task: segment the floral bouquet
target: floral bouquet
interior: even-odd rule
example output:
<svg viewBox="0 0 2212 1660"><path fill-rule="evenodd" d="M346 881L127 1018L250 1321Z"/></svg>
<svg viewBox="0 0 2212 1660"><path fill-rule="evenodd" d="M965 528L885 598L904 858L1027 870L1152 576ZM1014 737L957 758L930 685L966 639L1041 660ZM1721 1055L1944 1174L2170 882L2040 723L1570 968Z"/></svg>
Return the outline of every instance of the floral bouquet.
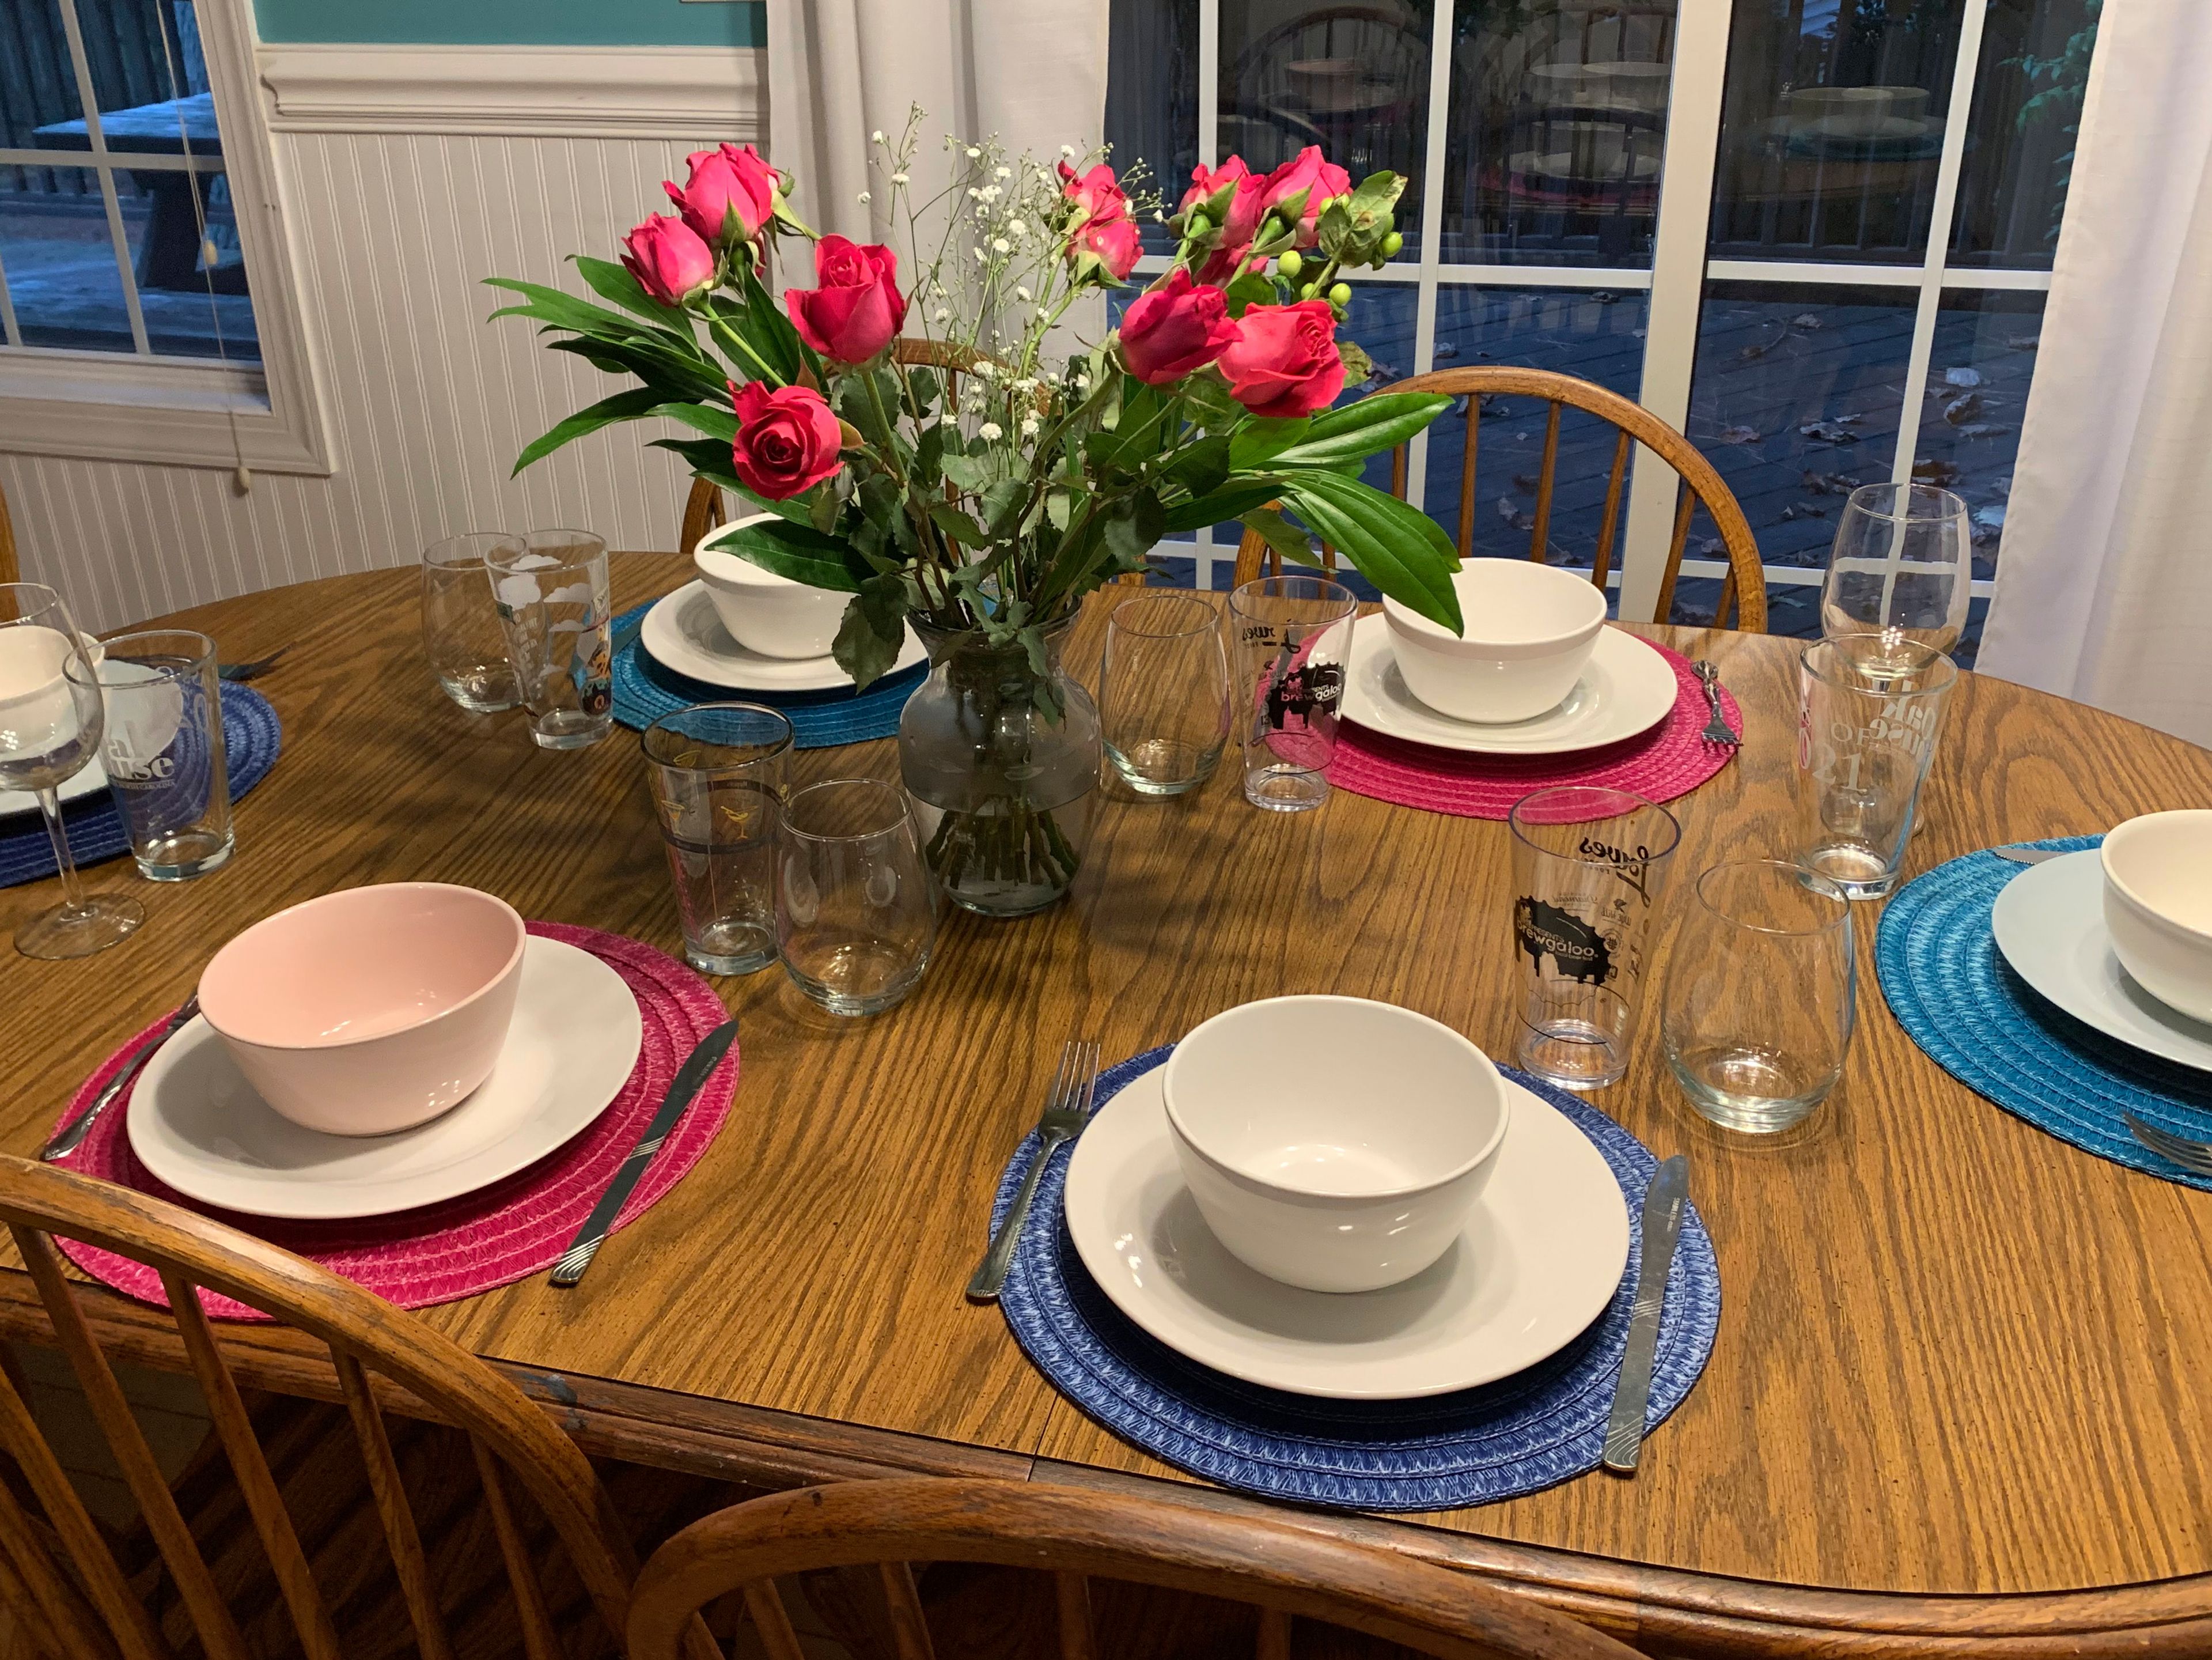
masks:
<svg viewBox="0 0 2212 1660"><path fill-rule="evenodd" d="M762 514L717 536L717 545L789 579L853 595L833 650L857 687L886 672L915 623L939 665L951 662L978 730L976 771L987 779L1024 771L1033 724L1003 717L1026 706L1058 721L1066 686L1049 669L1054 639L1089 591L1145 563L1162 538L1238 520L1291 560L1311 562L1309 532L1322 538L1385 593L1456 629L1455 550L1426 515L1360 480L1362 463L1420 432L1449 402L1441 396L1386 395L1334 407L1346 385L1367 379L1367 357L1338 332L1352 295L1340 271L1382 264L1401 246L1392 219L1405 179L1380 172L1357 185L1313 147L1265 175L1237 160L1196 172L1174 214L1135 177L1065 145L1054 165L947 139L950 185L919 201L911 185L920 111L899 137L872 136L878 189L908 246L899 252L810 231L788 205L794 185L746 145L693 154L687 183L665 186L678 212L649 217L629 234L621 264L577 257L578 273L606 306L528 282L489 278L525 301L500 313L539 321L560 350L640 382L571 416L524 450L516 469L616 421L672 418L697 435L654 441ZM1015 820L977 839L963 824L932 838L937 867L971 842L983 864L1072 872L1073 846L983 787L974 799ZM1095 343L1054 357L1054 327L1085 295L1128 286L1146 211L1176 234L1174 256ZM814 286L769 289L778 239L810 241Z"/></svg>

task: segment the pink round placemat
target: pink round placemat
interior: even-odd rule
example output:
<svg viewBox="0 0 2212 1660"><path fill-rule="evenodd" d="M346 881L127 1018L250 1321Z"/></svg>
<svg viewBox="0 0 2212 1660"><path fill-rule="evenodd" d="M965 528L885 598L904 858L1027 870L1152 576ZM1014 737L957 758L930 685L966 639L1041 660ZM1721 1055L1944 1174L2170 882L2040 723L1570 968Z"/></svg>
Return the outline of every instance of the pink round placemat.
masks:
<svg viewBox="0 0 2212 1660"><path fill-rule="evenodd" d="M1675 672L1678 698L1667 718L1649 733L1603 748L1563 755L1518 757L1465 754L1395 739L1347 721L1341 723L1328 777L1336 787L1380 800L1455 816L1504 820L1521 797L1540 788L1564 785L1589 785L1627 789L1661 803L1680 796L1716 775L1735 754L1734 746L1705 744L1699 735L1709 716L1704 693L1686 658L1654 644ZM1741 735L1742 714L1724 686L1720 693L1728 724Z"/></svg>
<svg viewBox="0 0 2212 1660"><path fill-rule="evenodd" d="M67 1167L198 1212L317 1262L404 1308L453 1301L550 1268L569 1245L617 1169L649 1122L678 1067L700 1040L728 1017L720 998L699 974L653 947L614 933L533 921L528 932L586 950L616 970L638 999L642 1025L641 1055L621 1091L591 1127L535 1164L477 1192L416 1210L357 1220L300 1222L241 1215L198 1204L152 1177L131 1150L125 1127L129 1091L106 1110ZM740 1068L734 1043L640 1180L614 1226L625 1227L672 1189L702 1157L730 1112ZM155 1269L81 1243L62 1239L60 1249L88 1274L132 1296L164 1307L167 1301ZM81 1087L56 1125L71 1119L157 1028L159 1021L118 1049ZM213 1317L258 1320L267 1316L204 1289L205 1310Z"/></svg>

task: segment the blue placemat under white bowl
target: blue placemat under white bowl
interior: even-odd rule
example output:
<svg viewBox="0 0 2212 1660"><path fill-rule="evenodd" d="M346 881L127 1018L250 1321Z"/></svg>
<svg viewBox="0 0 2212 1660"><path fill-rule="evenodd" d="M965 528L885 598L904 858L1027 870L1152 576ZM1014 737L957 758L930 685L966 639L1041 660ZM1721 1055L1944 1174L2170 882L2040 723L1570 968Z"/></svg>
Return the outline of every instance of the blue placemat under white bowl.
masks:
<svg viewBox="0 0 2212 1660"><path fill-rule="evenodd" d="M225 683L220 688L229 794L235 803L264 778L276 760L282 740L281 721L264 696L246 686ZM80 868L129 854L130 839L108 790L103 789L64 807L64 821L73 858ZM56 865L42 815L34 812L0 818L0 887L15 885L55 874Z"/></svg>
<svg viewBox="0 0 2212 1660"><path fill-rule="evenodd" d="M2160 1059L2110 1037L2057 1009L2026 984L2007 964L1992 935L1992 912L1997 896L2023 867L1986 850L1951 860L1909 883L1888 901L1877 933L1876 964L1882 993L1893 1014L1920 1048L1969 1088L2050 1134L2097 1156L2178 1183L2212 1191L2212 1179L2182 1171L2136 1141L2121 1116L2125 1111L2185 1138L2212 1140L2212 1074ZM2095 848L2101 836L2051 839L2033 844L2063 853Z"/></svg>
<svg viewBox="0 0 2212 1660"><path fill-rule="evenodd" d="M650 606L640 606L614 619L615 638L626 642L613 654L613 715L623 726L640 731L663 716L702 702L742 701L775 707L793 721L795 747L805 749L830 747L896 736L905 701L927 677L926 663L884 677L858 694L848 687L803 692L744 690L711 685L678 673L651 658L635 629Z"/></svg>
<svg viewBox="0 0 2212 1660"><path fill-rule="evenodd" d="M1403 1402L1337 1401L1290 1394L1239 1382L1188 1359L1150 1337L1115 1308L1084 1266L1063 1220L1063 1195L1073 1142L1056 1151L1043 1176L1000 1302L1020 1346L1059 1390L1103 1426L1178 1468L1236 1490L1293 1503L1382 1511L1425 1511L1476 1505L1541 1490L1596 1468L1622 1357L1641 1251L1640 1207L1657 1159L1636 1138L1586 1102L1518 1072L1500 1069L1568 1117L1594 1143L1620 1182L1630 1215L1632 1246L1622 1282L1604 1313L1567 1348L1522 1374L1472 1390ZM1655 1428L1686 1399L1710 1356L1719 1323L1720 1283L1711 1240L1693 1207L1686 1207L1677 1256L1666 1290L1648 1420ZM1101 1112L1128 1081L1164 1062L1172 1045L1140 1054L1101 1074ZM992 1224L1004 1215L1038 1142L1032 1132L1010 1161L998 1192Z"/></svg>

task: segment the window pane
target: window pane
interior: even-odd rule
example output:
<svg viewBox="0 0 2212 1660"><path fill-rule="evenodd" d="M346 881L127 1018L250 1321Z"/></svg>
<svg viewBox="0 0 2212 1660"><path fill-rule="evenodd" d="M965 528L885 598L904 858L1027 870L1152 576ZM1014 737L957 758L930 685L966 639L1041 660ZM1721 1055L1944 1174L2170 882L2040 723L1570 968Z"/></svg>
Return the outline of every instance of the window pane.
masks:
<svg viewBox="0 0 2212 1660"><path fill-rule="evenodd" d="M12 149L86 148L82 134L62 135L63 143L40 129L79 119L82 111L55 0L20 0L0 7L0 143ZM0 203L13 192L29 190L48 194L78 189L91 180L77 169L0 165Z"/></svg>
<svg viewBox="0 0 2212 1660"><path fill-rule="evenodd" d="M1711 244L1715 257L1888 261L1923 257L1964 0L1735 0Z"/></svg>
<svg viewBox="0 0 2212 1660"><path fill-rule="evenodd" d="M1701 318L1688 435L1713 463L1741 504L1766 566L1825 569L1837 514L1852 488L1891 477L1917 301L1912 290L1735 283L1708 283ZM1817 588L1770 584L1771 632L1818 635ZM1726 557L1708 528L1692 526L1689 556Z"/></svg>
<svg viewBox="0 0 2212 1660"><path fill-rule="evenodd" d="M233 362L258 362L261 356L227 174L143 169L118 170L117 178L151 350L157 354L225 358ZM206 219L206 247L202 246L191 196L196 177ZM211 266L206 258L209 247L216 256Z"/></svg>
<svg viewBox="0 0 2212 1660"><path fill-rule="evenodd" d="M1927 394L1916 452L1916 476L1961 495L1972 512L1977 578L1993 578L2025 408L2034 368L2045 295L2017 292L1949 292L1944 295L1936 322Z"/></svg>
<svg viewBox="0 0 2212 1660"><path fill-rule="evenodd" d="M1462 4L1456 10L1441 254L1445 261L1649 267L1650 262L1674 33L1674 0L1595 8L1571 0L1519 0L1511 5Z"/></svg>
<svg viewBox="0 0 2212 1660"><path fill-rule="evenodd" d="M97 183L89 167L24 169L31 179L50 176L54 185L0 192L0 260L23 342L27 345L130 353L134 350L117 259Z"/></svg>
<svg viewBox="0 0 2212 1660"><path fill-rule="evenodd" d="M1950 261L1952 265L2048 269L2051 265L2096 27L2093 0L1990 0L1966 150Z"/></svg>
<svg viewBox="0 0 2212 1660"><path fill-rule="evenodd" d="M1382 0L1374 4L1315 3L1313 0L1220 0L1220 78L1217 127L1222 155L1241 155L1255 171L1270 169L1313 143L1356 182L1378 169L1398 171L1410 180L1395 221L1407 239L1401 259L1417 259L1433 16L1432 0Z"/></svg>
<svg viewBox="0 0 2212 1660"><path fill-rule="evenodd" d="M1125 174L1136 161L1145 162L1154 187L1165 198L1170 213L1188 184L1198 157L1198 0L1112 0L1110 17L1105 134L1113 149L1113 164ZM1146 252L1171 253L1175 240L1164 226L1147 220L1141 225Z"/></svg>
<svg viewBox="0 0 2212 1660"><path fill-rule="evenodd" d="M138 128L166 129L170 149L175 148L176 124L173 110L165 120L150 111L179 98L209 91L194 9L191 0L76 0L87 58L107 143L112 149L135 148Z"/></svg>
<svg viewBox="0 0 2212 1660"><path fill-rule="evenodd" d="M1499 363L1562 372L1634 398L1640 380L1649 297L1640 290L1616 295L1582 289L1446 287L1438 289L1437 367L1440 370ZM1468 420L1477 421L1476 469L1471 501L1474 554L1522 557L1529 555L1548 405L1531 398L1490 397L1476 410L1462 397L1431 426L1424 508L1457 540ZM1548 561L1589 569L1594 562L1618 430L1594 416L1566 409L1562 416L1553 509L1547 536ZM1613 569L1626 523L1626 486L1615 532Z"/></svg>

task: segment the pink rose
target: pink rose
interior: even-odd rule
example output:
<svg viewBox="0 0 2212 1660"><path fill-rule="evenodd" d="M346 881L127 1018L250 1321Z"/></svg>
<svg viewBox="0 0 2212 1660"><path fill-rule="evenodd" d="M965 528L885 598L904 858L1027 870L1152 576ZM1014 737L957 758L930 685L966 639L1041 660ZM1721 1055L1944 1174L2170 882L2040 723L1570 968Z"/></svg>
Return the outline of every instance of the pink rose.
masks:
<svg viewBox="0 0 2212 1660"><path fill-rule="evenodd" d="M856 364L872 359L902 330L908 303L896 285L896 256L883 245L860 246L836 234L823 234L814 248L818 284L815 290L787 289L785 295L787 311L797 331L808 345L825 357L843 364Z"/></svg>
<svg viewBox="0 0 2212 1660"><path fill-rule="evenodd" d="M1154 386L1171 383L1216 360L1241 337L1240 325L1228 317L1225 295L1217 287L1196 285L1186 267L1171 271L1164 284L1140 296L1125 313L1120 329L1122 355L1131 374Z"/></svg>
<svg viewBox="0 0 2212 1660"><path fill-rule="evenodd" d="M780 501L793 496L834 474L840 467L841 425L820 393L809 387L792 386L770 391L757 381L731 388L739 426L732 447L733 470L746 489L763 500Z"/></svg>
<svg viewBox="0 0 2212 1660"><path fill-rule="evenodd" d="M1065 198L1075 205L1085 221L1129 216L1128 201L1110 165L1102 162L1080 176L1064 161L1057 164Z"/></svg>
<svg viewBox="0 0 2212 1660"><path fill-rule="evenodd" d="M1080 228L1071 240L1068 255L1079 266L1087 256L1118 282L1127 277L1141 255L1140 234L1133 219L1126 216L1116 220L1091 220Z"/></svg>
<svg viewBox="0 0 2212 1660"><path fill-rule="evenodd" d="M740 149L725 143L716 149L695 152L687 157L690 173L684 189L665 180L665 188L691 229L710 245L722 250L755 240L772 217L781 179L749 143Z"/></svg>
<svg viewBox="0 0 2212 1660"><path fill-rule="evenodd" d="M1328 202L1350 192L1350 179L1346 170L1323 160L1319 147L1310 145L1267 175L1261 203L1262 210L1275 209L1302 192L1307 192L1301 215L1298 248L1310 248L1317 244L1316 219Z"/></svg>
<svg viewBox="0 0 2212 1660"><path fill-rule="evenodd" d="M714 252L678 217L654 215L649 216L623 238L626 251L620 259L651 297L665 305L678 306L712 289L717 274Z"/></svg>
<svg viewBox="0 0 2212 1660"><path fill-rule="evenodd" d="M1273 418L1305 417L1329 405L1342 390L1346 370L1334 341L1335 319L1328 301L1317 299L1286 305L1257 305L1249 307L1239 320L1240 338L1224 351L1218 361L1233 397L1254 415Z"/></svg>
<svg viewBox="0 0 2212 1660"><path fill-rule="evenodd" d="M1187 215L1233 183L1236 189L1220 228L1220 237L1198 273L1200 282L1218 284L1230 279L1249 250L1263 212L1262 202L1267 180L1252 173L1241 156L1233 156L1210 173L1202 164L1193 169L1193 185L1182 199L1178 211ZM1267 263L1264 259L1255 262L1252 270L1263 272Z"/></svg>
<svg viewBox="0 0 2212 1660"><path fill-rule="evenodd" d="M1087 267L1104 270L1116 283L1127 277L1141 253L1140 237L1126 196L1110 167L1103 162L1079 176L1064 161L1058 165L1065 198L1074 208L1065 253L1068 262L1080 277Z"/></svg>

